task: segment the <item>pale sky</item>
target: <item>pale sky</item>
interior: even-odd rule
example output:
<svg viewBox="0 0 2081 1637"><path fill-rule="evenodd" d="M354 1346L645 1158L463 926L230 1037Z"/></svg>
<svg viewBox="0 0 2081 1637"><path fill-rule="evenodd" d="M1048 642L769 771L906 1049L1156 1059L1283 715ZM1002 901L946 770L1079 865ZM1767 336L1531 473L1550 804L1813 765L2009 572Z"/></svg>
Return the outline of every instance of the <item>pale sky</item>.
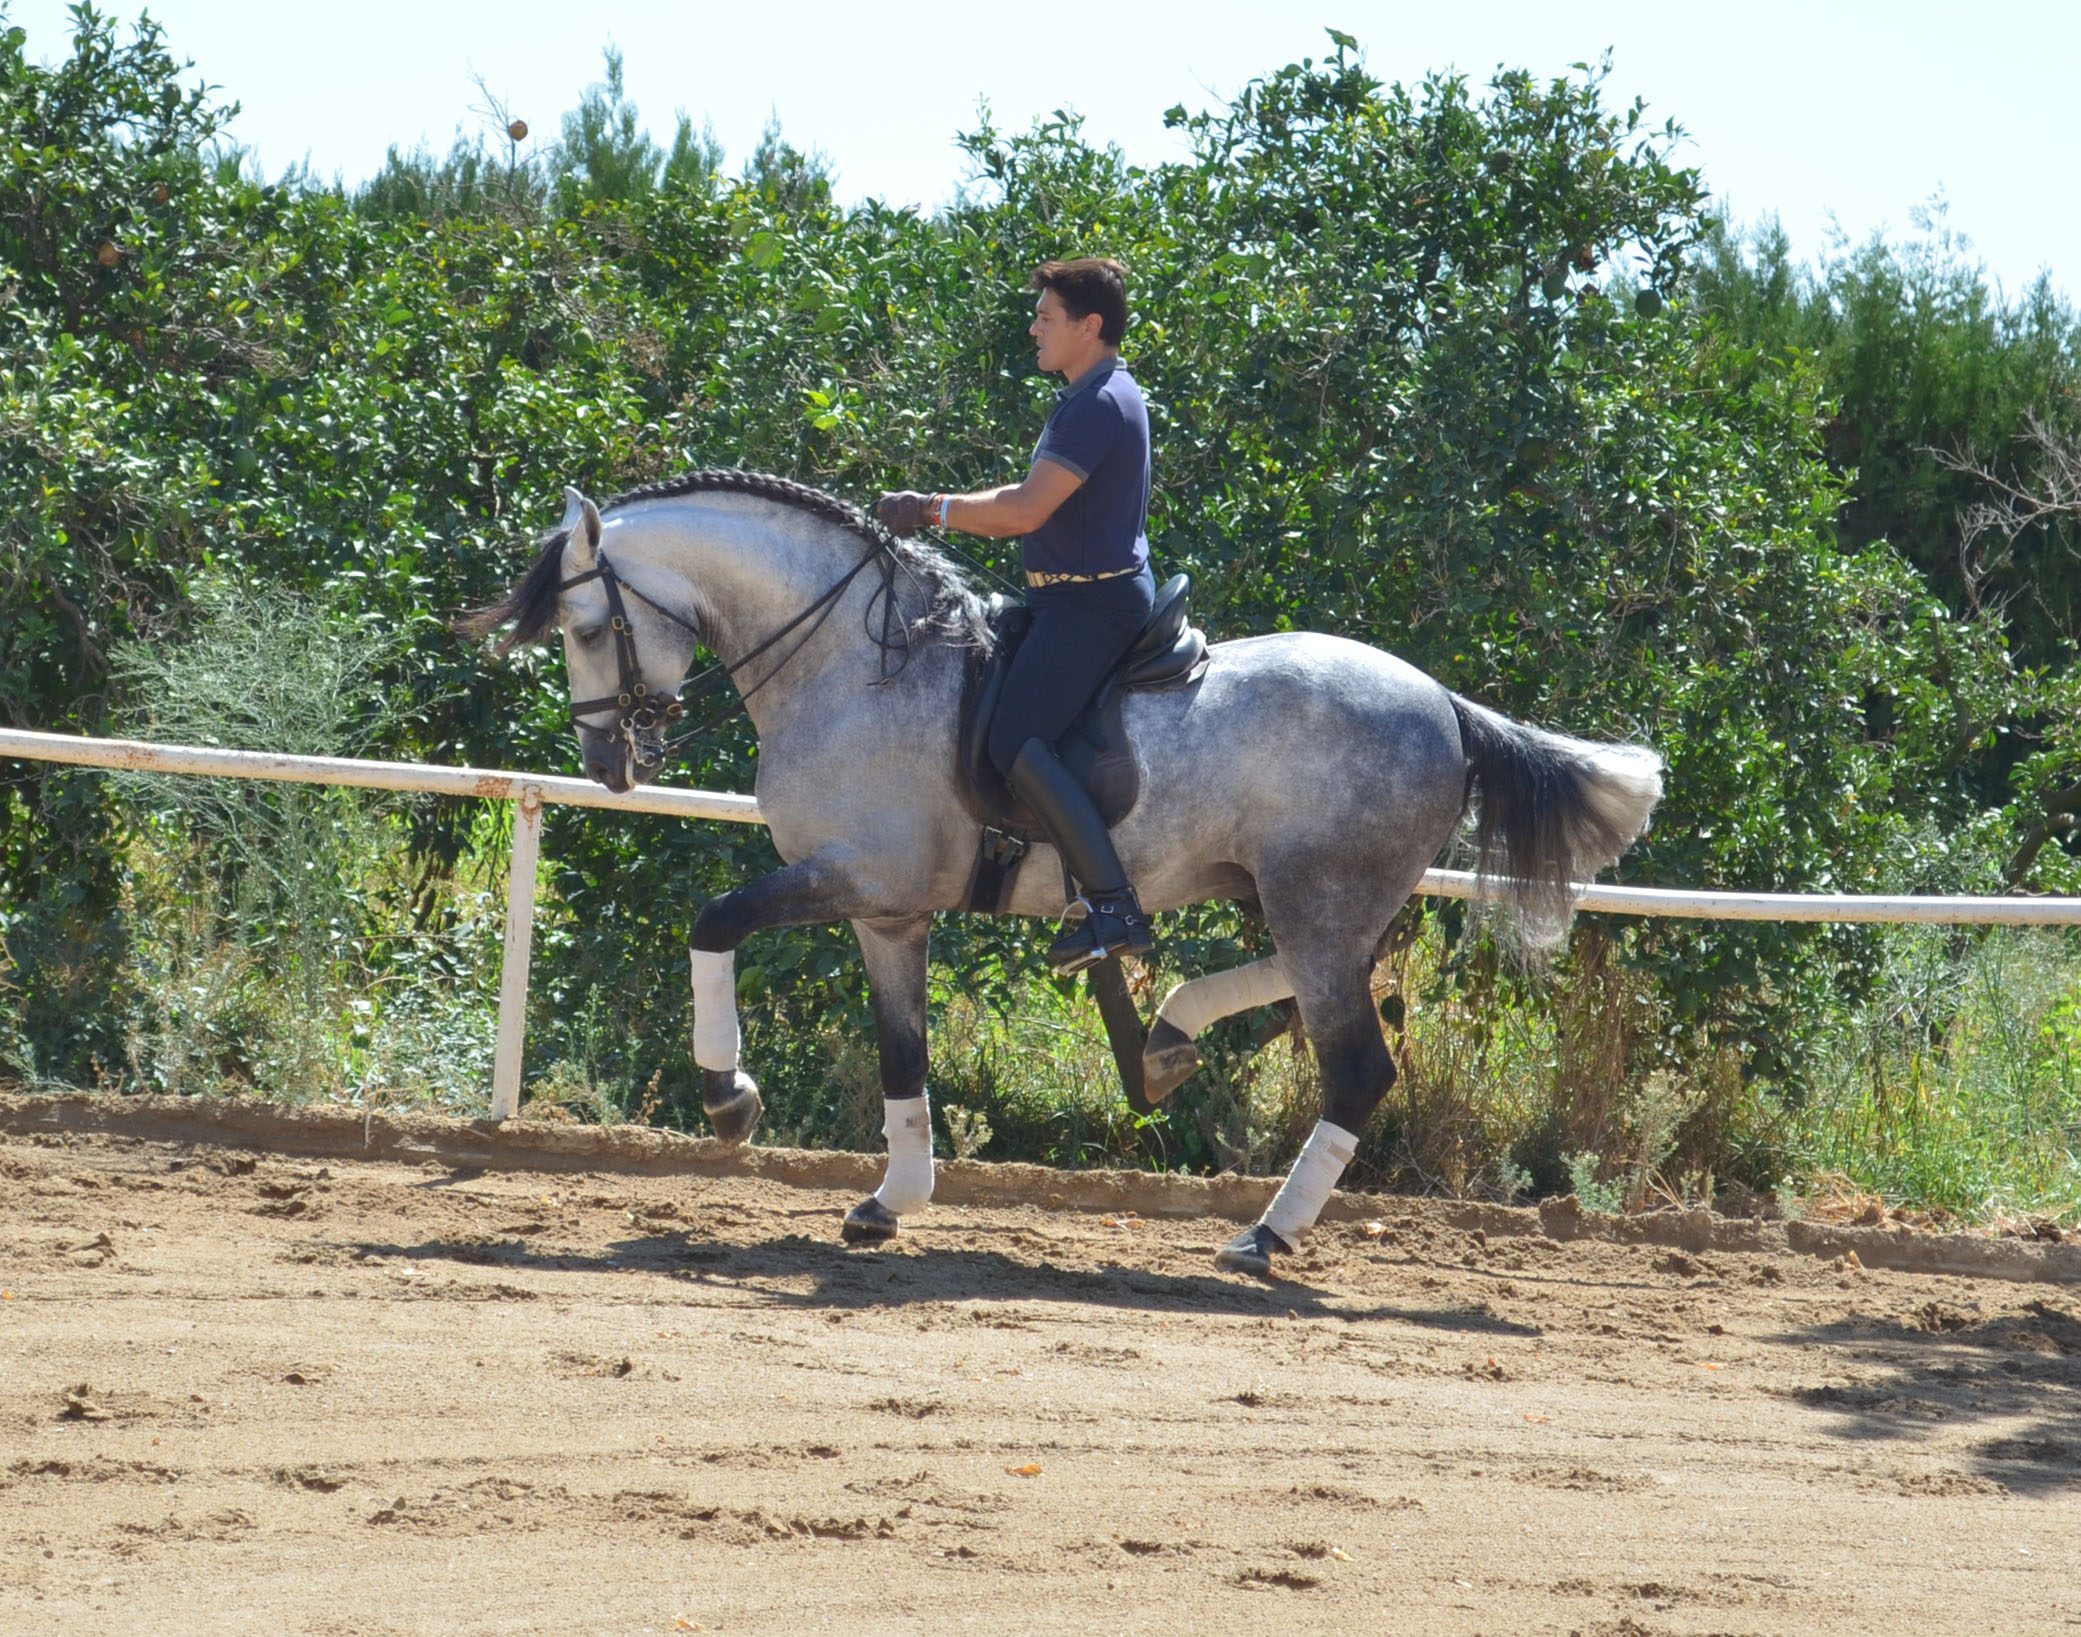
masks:
<svg viewBox="0 0 2081 1637"><path fill-rule="evenodd" d="M1204 108L1256 76L1327 47L1326 24L1357 36L1376 77L1413 82L1432 70L1460 69L1480 82L1500 63L1550 75L1611 48L1613 100L1644 96L1655 122L1673 116L1691 136L1682 154L1743 222L1775 210L1804 257L1822 249L1832 216L1854 242L1879 228L1904 236L1916 205L1943 189L1951 220L2012 295L2044 268L2065 291L2081 291L2081 195L2072 125L2081 60L2081 4L2074 0L1980 0L1980 4L1761 0L1733 7L1604 0L1604 4L1330 1L1302 9L1220 0L1122 0L1093 8L958 4L709 3L705 0L498 0L356 0L336 8L276 0L156 0L172 49L244 106L233 132L271 173L307 156L320 175L359 180L380 166L388 144L447 146L459 125L475 129L473 69L547 140L614 42L626 57L628 89L656 139L668 142L677 109L713 123L736 168L773 114L795 146L822 149L836 164L841 198L942 204L965 175L954 139L987 99L1001 128L1018 129L1060 107L1083 113L1088 134L1152 165L1184 152L1160 116L1172 103ZM62 0L0 0L0 13L27 28L32 58L62 55L69 34Z"/></svg>

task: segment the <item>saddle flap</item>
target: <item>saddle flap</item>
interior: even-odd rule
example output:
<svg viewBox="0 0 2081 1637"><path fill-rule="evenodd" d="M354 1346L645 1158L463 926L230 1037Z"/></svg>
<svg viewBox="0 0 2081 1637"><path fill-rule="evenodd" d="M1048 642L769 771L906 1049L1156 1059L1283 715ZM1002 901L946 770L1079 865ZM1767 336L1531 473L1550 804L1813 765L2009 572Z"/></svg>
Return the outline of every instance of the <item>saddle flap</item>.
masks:
<svg viewBox="0 0 2081 1637"><path fill-rule="evenodd" d="M989 729L1002 693L1005 677L1031 622L1030 608L999 595L992 595L986 606L986 619L994 637L989 653L971 664L963 693L959 726L958 755L966 785L970 790L987 791L986 806L1001 810L1003 783L997 779L988 759Z"/></svg>
<svg viewBox="0 0 2081 1637"><path fill-rule="evenodd" d="M1065 764L1089 789L1107 824L1115 823L1131 809L1138 793L1138 778L1122 720L1122 695L1128 691L1181 687L1197 679L1207 660L1205 635L1186 622L1191 577L1179 573L1166 582L1155 598L1149 618L1110 676L1060 744ZM963 697L957 746L962 790L972 811L985 822L1016 835L1034 836L1039 824L997 774L988 757L989 733L1008 671L1029 628L1032 614L1026 606L993 596L987 613L995 638L991 651L973 664Z"/></svg>

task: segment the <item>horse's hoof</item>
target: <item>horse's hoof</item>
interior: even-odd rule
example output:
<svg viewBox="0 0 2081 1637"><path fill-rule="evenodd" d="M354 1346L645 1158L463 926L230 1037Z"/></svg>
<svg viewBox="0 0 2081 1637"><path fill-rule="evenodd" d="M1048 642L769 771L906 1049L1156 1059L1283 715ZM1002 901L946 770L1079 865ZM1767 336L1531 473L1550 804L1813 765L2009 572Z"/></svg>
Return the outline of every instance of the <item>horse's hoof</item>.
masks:
<svg viewBox="0 0 2081 1637"><path fill-rule="evenodd" d="M1142 1055L1144 1099L1151 1105L1158 1104L1195 1072L1202 1061L1193 1040L1168 1021L1159 1018L1150 1030Z"/></svg>
<svg viewBox="0 0 2081 1637"><path fill-rule="evenodd" d="M710 1071L703 1070L703 1109L709 1118L716 1138L725 1144L740 1145L749 1140L763 1113L763 1103L755 1082L741 1070Z"/></svg>
<svg viewBox="0 0 2081 1637"><path fill-rule="evenodd" d="M1258 1223L1237 1236L1217 1253L1214 1260L1217 1270L1262 1278L1272 1277L1272 1255L1277 1254L1293 1254L1294 1249L1264 1223Z"/></svg>
<svg viewBox="0 0 2081 1637"><path fill-rule="evenodd" d="M847 1214L841 1226L841 1238L848 1244L867 1244L884 1242L895 1237L900 1231L899 1218L871 1194Z"/></svg>

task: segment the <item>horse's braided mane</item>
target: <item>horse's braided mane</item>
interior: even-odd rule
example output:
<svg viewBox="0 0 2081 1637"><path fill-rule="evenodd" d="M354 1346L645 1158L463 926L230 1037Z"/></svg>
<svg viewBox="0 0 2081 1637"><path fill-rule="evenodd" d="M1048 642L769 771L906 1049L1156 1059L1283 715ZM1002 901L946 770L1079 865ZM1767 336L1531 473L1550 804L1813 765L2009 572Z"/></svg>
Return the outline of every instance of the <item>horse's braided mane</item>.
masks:
<svg viewBox="0 0 2081 1637"><path fill-rule="evenodd" d="M880 521L846 500L806 484L774 474L726 468L702 468L637 487L612 497L600 507L604 513L638 501L677 497L701 493L731 493L769 500L812 513L843 527L870 544L894 544L894 538Z"/></svg>
<svg viewBox="0 0 2081 1637"><path fill-rule="evenodd" d="M707 467L624 491L601 504L602 514L639 502L711 493L743 495L803 511L846 530L868 546L888 551L927 591L927 608L909 622L908 633L918 637L938 635L957 644L986 647L992 642L981 601L958 566L939 551L917 542L898 539L876 518L846 500L806 484L772 473ZM457 625L466 633L481 636L511 626L496 648L500 654L548 635L555 625L566 531L558 528L543 538L535 564L501 599L464 615Z"/></svg>

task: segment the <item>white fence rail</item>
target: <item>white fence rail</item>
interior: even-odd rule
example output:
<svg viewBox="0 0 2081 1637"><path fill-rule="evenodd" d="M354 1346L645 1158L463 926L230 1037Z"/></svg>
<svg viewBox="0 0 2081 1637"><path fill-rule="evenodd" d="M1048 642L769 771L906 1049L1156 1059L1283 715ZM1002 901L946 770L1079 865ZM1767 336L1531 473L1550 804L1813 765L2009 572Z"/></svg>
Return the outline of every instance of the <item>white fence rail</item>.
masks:
<svg viewBox="0 0 2081 1637"><path fill-rule="evenodd" d="M1581 911L1669 918L1795 922L2009 925L2081 925L2081 898L2029 897L1968 897L1758 893L1589 884L1575 905ZM1475 877L1467 871L1429 870L1419 891L1432 896L1466 898L1475 896Z"/></svg>
<svg viewBox="0 0 2081 1637"><path fill-rule="evenodd" d="M493 1119L513 1118L518 1109L542 806L550 803L740 823L763 823L755 798L738 794L651 787L618 794L584 779L503 771L217 749L0 729L0 759L23 759L122 771L229 777L512 801L516 804L491 1107ZM2021 925L2081 925L2081 898L2009 897L1929 897L1743 893L1590 884L1577 903L1583 911L1665 917L1762 921ZM1468 898L1476 894L1476 878L1466 871L1429 870L1419 890L1433 896Z"/></svg>
<svg viewBox="0 0 2081 1637"><path fill-rule="evenodd" d="M762 822L756 800L750 796L675 789L645 788L618 795L586 779L479 769L178 746L0 728L0 758L20 758L125 771L204 775L520 801L531 787L543 802L752 823Z"/></svg>

